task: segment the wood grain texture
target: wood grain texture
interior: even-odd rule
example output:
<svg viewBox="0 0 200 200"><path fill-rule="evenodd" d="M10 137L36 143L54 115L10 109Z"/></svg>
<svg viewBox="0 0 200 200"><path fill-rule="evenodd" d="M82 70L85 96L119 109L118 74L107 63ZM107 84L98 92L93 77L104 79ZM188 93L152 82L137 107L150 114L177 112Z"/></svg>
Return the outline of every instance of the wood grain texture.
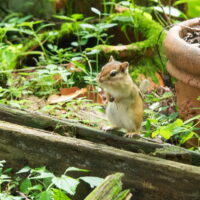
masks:
<svg viewBox="0 0 200 200"><path fill-rule="evenodd" d="M117 132L111 133L106 133L102 131L90 128L82 125L78 123L75 123L71 120L66 120L60 119L39 113L25 110L21 110L9 107L4 105L0 105L0 119L6 121L26 126L53 132L56 133L67 136L75 136L76 138L88 140L97 143L99 143L115 147L115 148L122 149L133 152L142 152L147 154L155 152L157 148L158 149L169 147L171 145L165 144L161 144L154 142L150 140L142 139L137 139L131 140L117 135L116 136ZM186 163L198 166L200 166L200 154L195 152L182 149L182 154L174 152L176 153L171 152L163 154L155 154L155 156Z"/></svg>
<svg viewBox="0 0 200 200"><path fill-rule="evenodd" d="M25 165L36 166L46 165L51 170L57 173L62 173L67 167L72 166L78 167L86 169L90 169L93 175L103 177L116 172L120 172L125 174L124 179L125 186L133 190L132 192L135 199L141 200L145 199L152 200L161 200L165 199L176 200L198 200L200 196L200 187L199 183L200 177L200 168L195 166L191 166L146 155L122 150L102 144L99 144L75 138L56 135L47 132L9 123L8 122L0 121L0 159L6 159L11 166L19 168Z"/></svg>

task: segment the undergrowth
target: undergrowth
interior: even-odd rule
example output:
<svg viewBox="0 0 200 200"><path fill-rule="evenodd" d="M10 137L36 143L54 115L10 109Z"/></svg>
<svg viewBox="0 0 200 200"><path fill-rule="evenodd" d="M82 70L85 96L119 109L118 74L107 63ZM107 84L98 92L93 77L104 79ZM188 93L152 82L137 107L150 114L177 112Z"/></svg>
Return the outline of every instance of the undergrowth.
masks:
<svg viewBox="0 0 200 200"><path fill-rule="evenodd" d="M156 82L158 82L154 72L158 72L163 75L166 73L165 64L166 60L162 50L162 43L165 35L163 26L167 26L176 21L181 17L186 17L183 12L177 9L173 10L167 20L164 11L168 8L162 5L160 1L150 1L148 7L138 6L132 1L104 1L102 12L93 6L91 9L93 16L86 17L82 14L78 13L72 13L69 15L59 13L52 15L50 20L45 20L35 19L32 15L24 16L20 13L10 13L0 22L0 103L14 106L19 108L36 110L63 118L73 119L90 126L100 128L101 125L106 122L104 115L102 114L103 106L97 103L83 97L76 99L69 98L65 101L51 104L48 100L53 95L61 95L60 89L74 87L85 88L89 85L94 85L93 93L99 94L99 89L96 85L96 75L102 65L106 63L110 55L114 55L116 59L123 59L119 56L127 56L130 60L130 72L134 80L141 74L151 77ZM197 131L195 124L198 123L198 116L188 121L184 122L178 117L177 110L173 99L169 105L163 105L163 101L172 98L173 92L169 91L156 96L157 89L150 94L147 95L145 101L149 108L145 110L145 120L143 125L144 129L143 133L145 137L160 137L165 141L173 140L176 144L181 145L194 136L199 138L195 131ZM119 39L127 40L127 54L121 54L115 50L109 50L116 38L115 31L120 29L120 35ZM116 7L124 9L118 12L114 11ZM135 50L133 56L128 50ZM124 44L117 41L116 46ZM167 111L173 107L171 114ZM107 49L106 54L101 48ZM174 16L179 12L179 16ZM162 8L160 12L159 7Z"/></svg>
<svg viewBox="0 0 200 200"><path fill-rule="evenodd" d="M90 170L80 169L75 167L71 167L67 168L63 174L59 176L57 176L53 173L47 170L46 167L35 168L31 168L27 166L13 174L12 168L4 168L5 161L0 161L0 200L21 200L25 199L36 200L71 200L77 194L78 186L83 184L83 182L88 183L91 189L97 186L102 183L103 179L98 177L90 176L81 176L78 178L74 178L67 174L71 172L75 172L75 173L79 172L87 174Z"/></svg>

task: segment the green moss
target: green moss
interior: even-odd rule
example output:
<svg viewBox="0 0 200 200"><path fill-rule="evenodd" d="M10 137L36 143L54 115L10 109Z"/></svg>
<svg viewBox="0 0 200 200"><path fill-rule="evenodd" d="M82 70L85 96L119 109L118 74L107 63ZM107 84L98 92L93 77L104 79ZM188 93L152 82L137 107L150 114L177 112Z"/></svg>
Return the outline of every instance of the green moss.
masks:
<svg viewBox="0 0 200 200"><path fill-rule="evenodd" d="M125 59L130 62L133 67L131 67L131 72L133 77L135 77L139 74L142 73L148 76L150 76L156 79L155 74L156 70L163 73L166 71L165 66L165 59L163 51L161 47L163 40L165 36L165 32L163 35L163 30L162 26L155 22L149 14L137 9L133 11L128 10L122 13L114 13L107 18L103 20L108 23L117 23L120 27L125 32L127 27L132 29L133 35L132 35L134 39L130 38L130 39L135 40L140 37L144 38L144 40L131 43L127 45L124 45L125 49L123 49L123 44L120 50L119 46L105 45L99 45L92 48L88 48L87 51L90 51L96 49L100 50L100 55L103 54L104 56L109 55L113 55L117 59ZM156 48L161 53L159 58Z"/></svg>
<svg viewBox="0 0 200 200"><path fill-rule="evenodd" d="M43 42L44 41L55 42L55 40L61 37L61 33L57 30L52 30L54 31L47 31L38 35L39 40ZM39 46L38 40L35 38L34 37L31 41L30 38L27 43L24 45L24 49L25 51L30 49L32 47Z"/></svg>
<svg viewBox="0 0 200 200"><path fill-rule="evenodd" d="M150 76L153 80L155 82L157 82L157 77L155 75L156 71L157 72L165 73L165 65L163 64L163 60L165 64L165 60L162 56L162 62L160 59L158 56L159 55L154 55L153 57L140 59L138 61L136 64L131 64L130 67L130 71L131 75L135 80L138 76L138 75L142 73L143 74L146 76Z"/></svg>
<svg viewBox="0 0 200 200"><path fill-rule="evenodd" d="M129 26L133 28L133 32L136 33L132 36L138 37L135 34L142 34L146 40L133 43L128 46L133 45L138 47L138 50L142 50L145 48L151 47L155 46L156 43L161 44L163 40L164 36L165 35L161 35L159 42L158 41L159 36L163 29L161 25L160 25L152 19L151 15L142 11L139 9L132 11L128 10L122 13L116 13L110 16L109 17L109 21L113 23L114 22L118 22L122 27L124 23L123 19L122 21L120 21L120 17L128 17L126 18L131 20L129 22L127 21L125 25ZM115 20L118 19L117 21Z"/></svg>
<svg viewBox="0 0 200 200"><path fill-rule="evenodd" d="M68 23L63 23L61 27L60 34L63 35L72 33L76 31L76 27L74 23L72 23L66 22Z"/></svg>
<svg viewBox="0 0 200 200"><path fill-rule="evenodd" d="M122 13L115 13L108 16L103 19L103 23L117 23L121 27L122 31L126 32L126 28L132 29L132 35L135 41L141 34L143 39L143 40L132 43L125 45L125 49L117 49L113 46L108 44L106 45L99 45L92 48L88 48L87 51L90 51L96 49L100 51L100 58L104 58L113 55L117 59L125 60L129 61L134 71L130 70L135 78L136 74L142 73L146 75L154 75L156 71L164 72L165 68L161 62L155 50L155 46L161 46L162 42L164 38L164 34L159 35L162 31L162 27L156 22L152 18L150 14L144 12L139 9L135 9L134 11L126 11ZM39 41L48 41L53 43L57 40L67 35L74 34L80 27L79 22L75 23L67 22L62 24L60 30L53 30L44 32L38 35ZM29 39L22 44L21 52L19 54L15 54L14 62L12 58L12 68L16 66L16 64L29 50L39 46L38 40L35 38ZM163 61L165 61L162 51L161 52L161 56Z"/></svg>
<svg viewBox="0 0 200 200"><path fill-rule="evenodd" d="M155 156L163 158L172 160L181 162L186 163L190 163L191 165L192 161L192 157L190 153L186 150L180 147L176 146L165 146L167 147L157 149L153 152L150 154L153 156Z"/></svg>
<svg viewBox="0 0 200 200"><path fill-rule="evenodd" d="M177 146L167 146L169 147L159 148L161 149L155 149L157 150L153 153L188 153L186 150Z"/></svg>

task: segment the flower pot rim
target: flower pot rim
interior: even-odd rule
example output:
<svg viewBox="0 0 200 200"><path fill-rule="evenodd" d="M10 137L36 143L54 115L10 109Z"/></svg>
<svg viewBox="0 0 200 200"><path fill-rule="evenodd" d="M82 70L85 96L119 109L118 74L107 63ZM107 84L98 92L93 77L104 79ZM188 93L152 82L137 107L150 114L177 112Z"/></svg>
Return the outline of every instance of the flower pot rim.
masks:
<svg viewBox="0 0 200 200"><path fill-rule="evenodd" d="M200 56L200 48L199 48L194 45L187 43L183 38L186 34L188 32L189 28L198 25L200 25L200 18L195 18L193 19L187 20L178 24L174 25L168 32L166 38L164 42L164 47L166 55L168 59L176 71L180 71L180 73L176 73L176 78L185 81L186 84L190 78L189 78L185 80L180 76L184 73L188 75L188 76L192 75L193 76L200 76L200 64L199 60ZM173 75L175 74L169 68L168 69L169 73Z"/></svg>

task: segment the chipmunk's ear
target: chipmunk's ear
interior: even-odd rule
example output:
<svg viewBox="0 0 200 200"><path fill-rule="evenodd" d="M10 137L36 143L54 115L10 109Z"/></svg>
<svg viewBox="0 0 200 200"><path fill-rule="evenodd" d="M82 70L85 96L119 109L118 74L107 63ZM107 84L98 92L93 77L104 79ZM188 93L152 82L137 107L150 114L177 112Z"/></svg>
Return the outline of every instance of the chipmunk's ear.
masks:
<svg viewBox="0 0 200 200"><path fill-rule="evenodd" d="M115 61L112 55L111 57L110 55L109 62Z"/></svg>
<svg viewBox="0 0 200 200"><path fill-rule="evenodd" d="M128 72L128 68L129 64L128 62L124 62L120 64L120 70L125 73L126 72Z"/></svg>

